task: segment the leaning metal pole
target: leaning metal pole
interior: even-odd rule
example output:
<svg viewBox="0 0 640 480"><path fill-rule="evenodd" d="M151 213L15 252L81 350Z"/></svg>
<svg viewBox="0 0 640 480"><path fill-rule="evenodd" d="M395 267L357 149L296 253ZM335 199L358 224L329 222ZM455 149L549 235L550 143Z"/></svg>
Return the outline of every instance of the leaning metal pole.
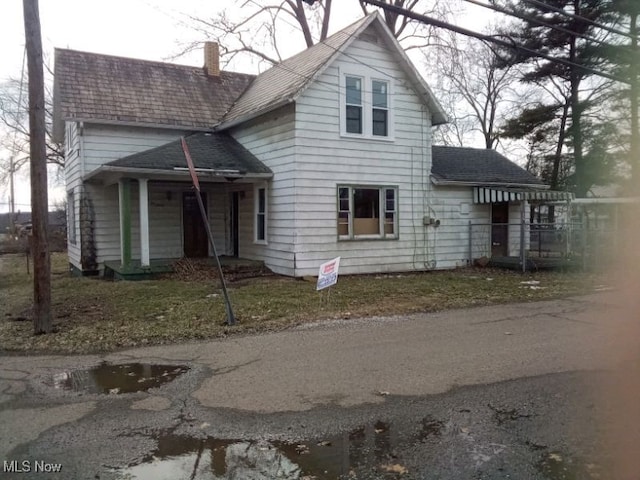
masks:
<svg viewBox="0 0 640 480"><path fill-rule="evenodd" d="M233 312L221 266L217 253L212 232L207 217L207 215L202 198L198 179L191 156L189 152L188 146L184 137L182 137L181 140L182 148L188 165L195 191L201 215L208 237L217 266L225 303L227 319L227 325L235 325L236 321Z"/></svg>

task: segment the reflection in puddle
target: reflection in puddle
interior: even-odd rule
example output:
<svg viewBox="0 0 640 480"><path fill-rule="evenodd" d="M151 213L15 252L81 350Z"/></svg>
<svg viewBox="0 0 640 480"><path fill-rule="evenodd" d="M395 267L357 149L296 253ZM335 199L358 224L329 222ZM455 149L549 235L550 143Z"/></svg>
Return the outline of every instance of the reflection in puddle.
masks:
<svg viewBox="0 0 640 480"><path fill-rule="evenodd" d="M118 394L145 391L169 382L190 369L186 366L174 365L166 365L135 363L114 365L104 362L91 369L68 371L53 375L53 386L59 389L93 393Z"/></svg>
<svg viewBox="0 0 640 480"><path fill-rule="evenodd" d="M389 424L379 421L372 425L366 426L325 439L301 443L272 442L274 443L228 440L220 440L211 438L201 439L170 434L159 436L157 449L140 464L119 470L117 478L134 480L190 478L199 480L242 479L262 480L281 479L290 480L308 478L323 480L352 476L359 466L376 465L383 467L393 462L395 445L398 441Z"/></svg>

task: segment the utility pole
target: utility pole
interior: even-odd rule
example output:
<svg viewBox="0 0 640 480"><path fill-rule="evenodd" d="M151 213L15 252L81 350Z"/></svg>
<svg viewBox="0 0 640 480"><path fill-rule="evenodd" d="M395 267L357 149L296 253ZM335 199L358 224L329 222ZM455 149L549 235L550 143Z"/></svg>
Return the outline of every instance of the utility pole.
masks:
<svg viewBox="0 0 640 480"><path fill-rule="evenodd" d="M34 267L34 299L33 318L34 334L50 333L52 329L51 308L51 266L47 234L48 218L48 204L45 123L45 106L42 44L38 0L23 0L23 5L28 73L30 150L31 201L32 209L32 242L31 249Z"/></svg>

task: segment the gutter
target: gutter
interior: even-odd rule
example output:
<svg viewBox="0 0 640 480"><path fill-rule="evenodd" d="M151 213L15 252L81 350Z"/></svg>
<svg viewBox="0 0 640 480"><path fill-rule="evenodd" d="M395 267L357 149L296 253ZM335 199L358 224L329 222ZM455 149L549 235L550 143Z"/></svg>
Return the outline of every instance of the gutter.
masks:
<svg viewBox="0 0 640 480"><path fill-rule="evenodd" d="M83 177L83 181L88 181L98 176L103 173L119 173L125 175L132 175L144 178L148 178L161 175L166 176L171 176L189 178L189 173L187 169L174 170L142 168L133 168L103 165ZM274 173L250 173L242 174L234 172L232 173L222 171L216 172L215 170L202 175L198 175L205 178L210 177L216 178L225 177L230 177L236 179L246 178L249 179L271 179Z"/></svg>
<svg viewBox="0 0 640 480"><path fill-rule="evenodd" d="M431 180L435 185L448 186L456 186L479 187L494 188L492 187L501 188L524 188L542 190L549 190L551 186L542 184L528 184L516 183L494 182L482 182L484 183L459 181L441 180L431 175Z"/></svg>
<svg viewBox="0 0 640 480"><path fill-rule="evenodd" d="M141 122L113 120L92 118L86 118L69 116L71 117L65 117L60 121L70 121L82 123L86 123L96 125L111 125L133 127L155 128L168 130L185 131L202 131L206 132L211 130L211 126L199 126L175 124L162 124Z"/></svg>

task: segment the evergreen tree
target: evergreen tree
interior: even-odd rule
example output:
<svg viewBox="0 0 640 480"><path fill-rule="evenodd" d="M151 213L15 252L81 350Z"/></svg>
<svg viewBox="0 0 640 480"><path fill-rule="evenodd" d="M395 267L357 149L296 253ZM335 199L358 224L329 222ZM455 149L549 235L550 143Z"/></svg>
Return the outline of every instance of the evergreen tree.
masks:
<svg viewBox="0 0 640 480"><path fill-rule="evenodd" d="M590 70L606 69L609 60L596 53L597 47L607 40L610 34L595 24L613 24L617 18L609 0L548 0L540 2L505 0L501 5L525 19L515 31L501 32L516 44L534 52L540 52L565 62L561 63L540 59L533 54L514 49L507 52L502 60L508 64L520 64L523 68L522 82L538 85L549 93L550 100L539 105L540 110L551 109L556 113L545 118L529 135L542 130L550 131L550 125L555 125L557 142L555 152L546 159L552 162L551 168L546 168L550 176L547 180L555 189L564 183L579 196L584 196L592 185L604 180L599 177L601 170L592 166L597 161L599 148L593 151L587 150L594 146L592 141L585 142L586 125L584 121L590 108L601 104L607 97L612 82L595 77ZM561 179L562 164L568 157L572 165L572 176ZM529 112L524 112L515 122L524 121ZM592 91L606 96L599 99L594 98Z"/></svg>

